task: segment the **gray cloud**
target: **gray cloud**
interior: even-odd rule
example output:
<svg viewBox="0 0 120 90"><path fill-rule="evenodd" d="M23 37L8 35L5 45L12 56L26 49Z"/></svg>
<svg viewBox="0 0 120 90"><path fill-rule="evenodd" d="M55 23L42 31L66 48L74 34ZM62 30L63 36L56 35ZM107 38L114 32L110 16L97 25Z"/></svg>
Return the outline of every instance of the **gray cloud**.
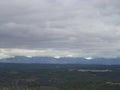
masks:
<svg viewBox="0 0 120 90"><path fill-rule="evenodd" d="M42 49L53 49L53 53L57 52L55 50L60 51L58 55L61 53L66 52L70 52L76 56L93 56L102 57L119 56L120 42L120 22L119 18L120 14L120 1L118 0L63 0L65 1L57 0L30 0L32 1L24 0L11 0L13 1L5 0L0 0L0 48L4 48L33 49L37 50Z"/></svg>

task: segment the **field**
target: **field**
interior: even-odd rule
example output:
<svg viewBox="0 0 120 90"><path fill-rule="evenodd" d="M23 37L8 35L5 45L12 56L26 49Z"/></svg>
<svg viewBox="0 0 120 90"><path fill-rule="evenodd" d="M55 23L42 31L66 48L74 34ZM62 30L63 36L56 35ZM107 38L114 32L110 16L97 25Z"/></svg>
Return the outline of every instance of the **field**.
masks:
<svg viewBox="0 0 120 90"><path fill-rule="evenodd" d="M120 90L120 66L118 65L78 65L67 65L47 64L9 64L1 63L0 66L0 90Z"/></svg>

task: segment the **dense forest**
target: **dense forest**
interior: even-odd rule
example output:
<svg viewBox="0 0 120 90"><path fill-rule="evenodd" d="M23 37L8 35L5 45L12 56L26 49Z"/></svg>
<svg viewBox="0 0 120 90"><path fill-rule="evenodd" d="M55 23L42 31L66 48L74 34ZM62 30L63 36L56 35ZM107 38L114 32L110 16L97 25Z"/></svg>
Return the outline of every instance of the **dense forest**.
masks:
<svg viewBox="0 0 120 90"><path fill-rule="evenodd" d="M71 64L67 65L47 64L9 64L1 63L0 66L0 90L120 90L120 66L118 65L89 65Z"/></svg>

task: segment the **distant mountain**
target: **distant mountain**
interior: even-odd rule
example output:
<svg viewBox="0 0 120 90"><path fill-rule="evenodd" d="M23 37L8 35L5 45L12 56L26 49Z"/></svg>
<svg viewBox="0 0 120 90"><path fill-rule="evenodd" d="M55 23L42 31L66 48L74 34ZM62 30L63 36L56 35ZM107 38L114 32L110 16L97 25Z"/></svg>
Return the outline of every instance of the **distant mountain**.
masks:
<svg viewBox="0 0 120 90"><path fill-rule="evenodd" d="M16 56L14 57L3 59L0 60L1 63L33 63L48 64L102 64L109 65L120 64L120 58L94 58L92 59L91 57L91 59L79 57L80 58L66 57L57 58L51 57L30 57L20 56Z"/></svg>

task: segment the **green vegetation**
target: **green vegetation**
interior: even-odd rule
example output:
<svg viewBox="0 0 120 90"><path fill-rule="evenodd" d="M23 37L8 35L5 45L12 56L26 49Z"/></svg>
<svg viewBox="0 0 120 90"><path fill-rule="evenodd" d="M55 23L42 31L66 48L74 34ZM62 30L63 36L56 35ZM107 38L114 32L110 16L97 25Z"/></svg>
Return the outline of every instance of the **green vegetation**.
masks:
<svg viewBox="0 0 120 90"><path fill-rule="evenodd" d="M114 66L110 65L69 65L43 64L0 64L0 90L120 90L120 66L118 65Z"/></svg>

